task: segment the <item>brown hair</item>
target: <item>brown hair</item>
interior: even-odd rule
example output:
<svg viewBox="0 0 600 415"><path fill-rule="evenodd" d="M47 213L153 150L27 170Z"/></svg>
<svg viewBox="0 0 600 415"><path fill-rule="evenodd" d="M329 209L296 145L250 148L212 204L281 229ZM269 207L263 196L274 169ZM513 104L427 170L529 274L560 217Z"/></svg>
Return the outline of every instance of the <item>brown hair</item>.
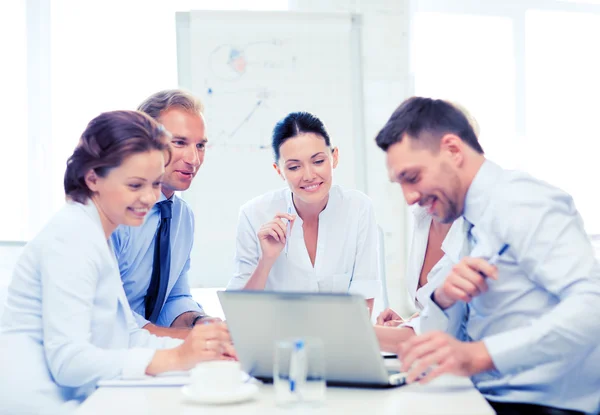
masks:
<svg viewBox="0 0 600 415"><path fill-rule="evenodd" d="M193 96L185 91L177 89L160 91L150 96L139 105L138 110L144 112L157 121L162 113L163 112L172 108L179 108L191 113L198 114L204 111L204 108L201 102Z"/></svg>
<svg viewBox="0 0 600 415"><path fill-rule="evenodd" d="M105 177L110 170L121 165L126 158L132 155L157 150L167 152L170 159L170 151L166 139L169 133L156 122L147 115L137 111L114 111L103 113L90 121L82 135L77 146L68 161L64 177L64 186L66 197L71 200L84 204L92 194L85 181L85 175L91 169L100 177Z"/></svg>
<svg viewBox="0 0 600 415"><path fill-rule="evenodd" d="M471 148L480 154L484 153L471 124L463 112L455 106L446 101L414 96L404 101L394 112L376 137L376 143L382 150L387 151L390 146L403 140L405 135L417 142L420 141L432 148L439 148L439 143L442 136L447 133L452 133L456 135ZM426 132L431 134L421 134Z"/></svg>

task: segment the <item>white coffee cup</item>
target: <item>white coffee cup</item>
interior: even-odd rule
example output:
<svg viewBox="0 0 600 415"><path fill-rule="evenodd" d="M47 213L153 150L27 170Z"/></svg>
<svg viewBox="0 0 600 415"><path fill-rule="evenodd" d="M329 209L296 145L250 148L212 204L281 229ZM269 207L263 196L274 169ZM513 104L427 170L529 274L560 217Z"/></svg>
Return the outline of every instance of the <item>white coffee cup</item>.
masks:
<svg viewBox="0 0 600 415"><path fill-rule="evenodd" d="M233 392L242 384L243 374L241 370L239 362L233 361L210 361L199 363L191 372L191 381L189 387L193 393L202 394L225 394Z"/></svg>

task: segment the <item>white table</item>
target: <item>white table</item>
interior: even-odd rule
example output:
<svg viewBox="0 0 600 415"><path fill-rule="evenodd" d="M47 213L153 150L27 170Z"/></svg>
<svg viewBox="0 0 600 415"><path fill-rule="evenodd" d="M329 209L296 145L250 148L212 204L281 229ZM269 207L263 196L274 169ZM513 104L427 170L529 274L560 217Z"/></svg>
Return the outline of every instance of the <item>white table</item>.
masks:
<svg viewBox="0 0 600 415"><path fill-rule="evenodd" d="M328 387L326 395L326 402L320 408L280 408L275 405L274 391L272 385L259 385L259 395L253 401L229 405L215 406L193 404L185 401L180 387L102 387L92 394L78 409L76 415L117 415L121 414L176 415L193 415L242 414L246 415L297 414L333 414L348 415L353 414L376 415L441 414L481 415L494 414L493 410L468 379L454 376L444 376L427 385L410 385L392 389L369 389Z"/></svg>

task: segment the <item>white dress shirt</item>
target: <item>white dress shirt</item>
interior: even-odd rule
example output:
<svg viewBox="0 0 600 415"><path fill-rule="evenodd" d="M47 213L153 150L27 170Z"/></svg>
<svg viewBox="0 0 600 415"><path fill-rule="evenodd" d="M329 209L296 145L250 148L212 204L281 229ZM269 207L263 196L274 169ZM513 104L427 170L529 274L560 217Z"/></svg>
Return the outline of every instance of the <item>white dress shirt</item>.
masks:
<svg viewBox="0 0 600 415"><path fill-rule="evenodd" d="M144 376L146 368L157 349L176 346L182 341L166 338L158 338L139 328L134 319L124 292L116 259L103 231L98 212L93 203L83 204L72 202L65 205L42 231L25 247L14 271L1 324L3 331L0 337L0 366L4 374L0 377L0 414L33 413L62 413L82 400L93 391L98 380L122 377L127 378Z"/></svg>
<svg viewBox="0 0 600 415"><path fill-rule="evenodd" d="M371 200L361 192L354 190L345 190L335 184L330 191L327 206L319 215L317 248L314 267L311 262L304 241L302 220L298 215L288 238L288 255L283 250L270 271L265 289L275 291L333 292L362 294L366 299L375 298L380 292L380 281L378 273L378 249L377 226ZM240 211L237 233L234 277L229 281L228 289L239 289L243 288L256 268L260 255L260 246L257 233L262 225L272 220L277 212L286 213L290 207L293 214L297 214L292 199L291 191L286 188L267 193L252 200L243 205Z"/></svg>
<svg viewBox="0 0 600 415"><path fill-rule="evenodd" d="M415 309L420 312L433 291L449 274L452 268L460 259L466 236L465 223L462 217L454 221L443 241L441 248L444 253L443 257L433 266L427 276L427 283L419 288L418 285L425 258L432 218L425 209L414 204L411 208L414 218L414 225L408 259L406 275L406 286L410 302L414 305ZM420 316L416 316L398 327L412 327L416 334L420 334Z"/></svg>
<svg viewBox="0 0 600 415"><path fill-rule="evenodd" d="M444 329L460 338L476 341L483 340L497 370L473 376L474 383L487 399L497 401L531 403L595 413L600 409L600 306L600 268L578 212L571 197L564 192L524 173L505 170L487 160L480 169L466 195L464 217L472 226L473 249L469 256L491 258L506 242L511 246L497 263L499 273L498 280L487 279L489 291L473 299L469 305L459 302L443 312L430 298L422 315L421 324L423 330Z"/></svg>

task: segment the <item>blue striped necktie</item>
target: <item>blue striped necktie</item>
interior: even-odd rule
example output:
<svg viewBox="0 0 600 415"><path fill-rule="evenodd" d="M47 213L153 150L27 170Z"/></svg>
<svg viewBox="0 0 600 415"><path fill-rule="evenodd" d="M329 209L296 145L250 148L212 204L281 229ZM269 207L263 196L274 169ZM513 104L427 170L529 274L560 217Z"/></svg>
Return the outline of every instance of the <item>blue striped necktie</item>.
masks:
<svg viewBox="0 0 600 415"><path fill-rule="evenodd" d="M151 322L156 323L164 302L168 285L169 277L171 252L170 251L170 230L173 202L170 200L165 200L156 205L160 210L161 219L155 238L154 255L151 279L145 300L145 318Z"/></svg>

